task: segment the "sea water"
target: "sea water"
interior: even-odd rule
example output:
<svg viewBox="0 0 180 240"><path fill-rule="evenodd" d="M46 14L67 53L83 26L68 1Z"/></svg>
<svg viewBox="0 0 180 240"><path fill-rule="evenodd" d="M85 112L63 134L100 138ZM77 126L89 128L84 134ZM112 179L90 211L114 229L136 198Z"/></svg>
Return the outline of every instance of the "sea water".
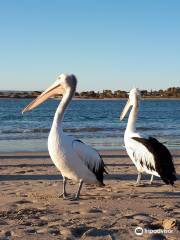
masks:
<svg viewBox="0 0 180 240"><path fill-rule="evenodd" d="M123 121L119 121L120 114L127 100L73 100L70 104L66 112L63 123L64 131L68 134L74 136L97 149L124 149L123 137L127 122L127 116ZM59 103L59 100L49 100L44 103L32 111L22 114L21 111L33 99L0 99L0 152L27 151L47 151L47 140L55 111ZM141 101L136 127L139 132L156 137L169 148L180 149L180 100L147 100Z"/></svg>

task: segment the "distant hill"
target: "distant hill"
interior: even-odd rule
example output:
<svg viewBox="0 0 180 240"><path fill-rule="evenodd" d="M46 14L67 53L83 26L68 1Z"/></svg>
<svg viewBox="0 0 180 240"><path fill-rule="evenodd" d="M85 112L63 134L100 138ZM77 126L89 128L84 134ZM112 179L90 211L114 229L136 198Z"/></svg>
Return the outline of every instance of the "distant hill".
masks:
<svg viewBox="0 0 180 240"><path fill-rule="evenodd" d="M104 90L101 92L90 91L76 92L75 94L75 98L86 99L111 99L118 98L116 99L122 98L126 98L128 97L128 93L126 91L120 90L113 91L111 90ZM154 90L149 91L145 90L142 90L141 93L143 98L180 98L180 87L171 87L163 91L162 89L153 91ZM40 92L42 91L0 91L0 98L35 98L42 93Z"/></svg>
<svg viewBox="0 0 180 240"><path fill-rule="evenodd" d="M0 98L34 98L38 96L41 92L39 91L0 91Z"/></svg>

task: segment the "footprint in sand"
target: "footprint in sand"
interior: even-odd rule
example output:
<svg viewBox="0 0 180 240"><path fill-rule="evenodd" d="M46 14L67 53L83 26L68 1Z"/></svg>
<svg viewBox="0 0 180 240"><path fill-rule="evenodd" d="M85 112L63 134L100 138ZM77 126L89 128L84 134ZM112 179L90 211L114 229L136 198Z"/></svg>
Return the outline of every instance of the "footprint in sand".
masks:
<svg viewBox="0 0 180 240"><path fill-rule="evenodd" d="M17 171L14 173L19 174L25 174L27 172L25 171Z"/></svg>
<svg viewBox="0 0 180 240"><path fill-rule="evenodd" d="M111 232L107 230L103 229L91 228L93 229L90 229L83 234L81 238L83 240L90 240L96 238L94 239L105 240L111 240L113 239L111 235Z"/></svg>
<svg viewBox="0 0 180 240"><path fill-rule="evenodd" d="M19 205L32 203L34 202L30 201L29 201L25 199L22 199L22 200L14 202L15 204Z"/></svg>
<svg viewBox="0 0 180 240"><path fill-rule="evenodd" d="M4 225L8 225L8 223L6 221L2 220L0 220L0 226Z"/></svg>
<svg viewBox="0 0 180 240"><path fill-rule="evenodd" d="M34 170L30 169L30 170L25 171L27 172L34 172Z"/></svg>
<svg viewBox="0 0 180 240"><path fill-rule="evenodd" d="M146 239L149 240L167 240L167 239L164 235L160 234L154 234L150 236Z"/></svg>
<svg viewBox="0 0 180 240"><path fill-rule="evenodd" d="M149 222L149 223L153 221L155 219L153 218L147 214L142 213L138 213L136 214L131 217L134 217L132 218L141 222Z"/></svg>

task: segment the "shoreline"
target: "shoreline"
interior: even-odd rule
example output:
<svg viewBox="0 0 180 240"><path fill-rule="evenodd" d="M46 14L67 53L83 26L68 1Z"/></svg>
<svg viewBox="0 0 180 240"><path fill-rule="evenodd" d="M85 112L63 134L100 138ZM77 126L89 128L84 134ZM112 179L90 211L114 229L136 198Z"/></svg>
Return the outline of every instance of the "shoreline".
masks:
<svg viewBox="0 0 180 240"><path fill-rule="evenodd" d="M49 152L47 151L14 151L10 152L6 151L0 151L0 157L5 156L21 156L19 155L27 156L31 156L35 155L42 156L42 155L49 156ZM128 157L127 153L125 149L96 149L96 151L103 155L105 155L120 154L127 155ZM169 149L172 154L180 154L180 149L176 148L172 148L174 149Z"/></svg>
<svg viewBox="0 0 180 240"><path fill-rule="evenodd" d="M49 156L49 155L48 151L17 151L9 152L5 151L7 152L0 151L0 159L3 156L13 156L11 157L16 156ZM118 150L114 149L116 150L97 150L100 154L104 155L108 155L113 153L114 154L126 154L126 150ZM177 151L179 150L175 150L173 151Z"/></svg>

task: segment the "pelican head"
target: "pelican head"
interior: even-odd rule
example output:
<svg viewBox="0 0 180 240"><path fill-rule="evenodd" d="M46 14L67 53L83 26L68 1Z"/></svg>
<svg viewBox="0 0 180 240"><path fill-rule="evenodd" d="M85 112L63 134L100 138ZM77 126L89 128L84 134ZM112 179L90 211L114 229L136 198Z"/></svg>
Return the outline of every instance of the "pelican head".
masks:
<svg viewBox="0 0 180 240"><path fill-rule="evenodd" d="M140 89L134 88L129 92L129 98L120 116L120 120L123 120L127 113L130 107L136 105L134 104L138 105L138 100L140 100L141 96L141 94L139 90Z"/></svg>
<svg viewBox="0 0 180 240"><path fill-rule="evenodd" d="M76 77L74 75L60 74L52 85L48 88L34 100L27 106L22 110L22 113L29 111L35 108L45 101L49 98L54 96L57 95L63 95L66 91L71 90L75 91L76 87L77 81Z"/></svg>

